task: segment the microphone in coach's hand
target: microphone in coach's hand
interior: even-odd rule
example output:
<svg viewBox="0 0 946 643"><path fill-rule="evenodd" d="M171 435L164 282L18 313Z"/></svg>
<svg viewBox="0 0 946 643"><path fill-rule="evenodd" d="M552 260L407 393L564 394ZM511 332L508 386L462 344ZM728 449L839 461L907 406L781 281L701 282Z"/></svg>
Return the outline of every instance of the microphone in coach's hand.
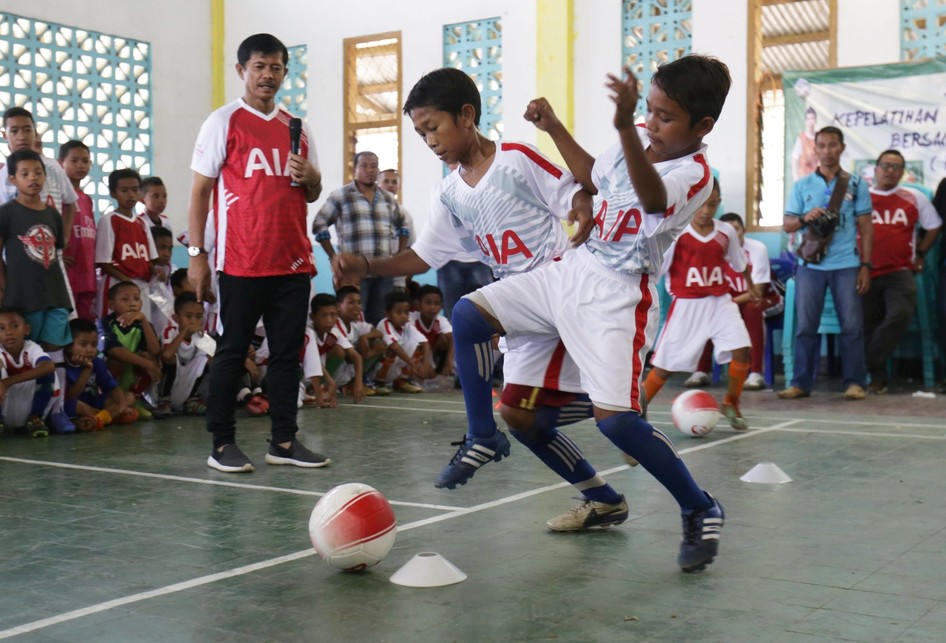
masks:
<svg viewBox="0 0 946 643"><path fill-rule="evenodd" d="M302 128L302 121L298 118L290 118L289 123L290 151L294 154L299 154L300 148L300 143ZM291 183L292 186L297 186L301 185L294 180Z"/></svg>

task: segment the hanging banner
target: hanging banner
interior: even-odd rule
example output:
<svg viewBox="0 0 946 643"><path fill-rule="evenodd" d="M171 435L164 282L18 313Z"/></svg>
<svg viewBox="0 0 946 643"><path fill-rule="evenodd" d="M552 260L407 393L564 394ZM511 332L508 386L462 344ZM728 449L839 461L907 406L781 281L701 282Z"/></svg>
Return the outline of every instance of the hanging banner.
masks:
<svg viewBox="0 0 946 643"><path fill-rule="evenodd" d="M903 181L934 190L946 174L946 57L919 62L810 71L788 71L783 74L783 89L785 101L785 137L786 143L785 178L786 200L795 181L818 167L814 152L814 134L823 127L834 126L843 131L846 148L840 166L852 173L858 173L872 184L875 161L883 150L893 149L902 153L907 163Z"/></svg>

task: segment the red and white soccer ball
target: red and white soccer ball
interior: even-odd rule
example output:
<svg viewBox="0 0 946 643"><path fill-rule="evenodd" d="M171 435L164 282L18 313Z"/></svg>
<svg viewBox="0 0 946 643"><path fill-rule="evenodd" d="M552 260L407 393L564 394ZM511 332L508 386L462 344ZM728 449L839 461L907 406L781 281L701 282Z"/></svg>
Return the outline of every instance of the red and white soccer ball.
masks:
<svg viewBox="0 0 946 643"><path fill-rule="evenodd" d="M339 569L350 572L361 571L378 563L389 553L395 541L397 530L397 522L393 511L387 499L373 487L360 483L346 483L332 489L319 500L312 511L309 522L309 535L314 548L321 558L329 564Z"/></svg>
<svg viewBox="0 0 946 643"><path fill-rule="evenodd" d="M672 404L671 411L671 416L673 423L680 432L691 437L701 437L710 432L716 425L720 417L719 407L713 396L702 390L689 390L676 397Z"/></svg>

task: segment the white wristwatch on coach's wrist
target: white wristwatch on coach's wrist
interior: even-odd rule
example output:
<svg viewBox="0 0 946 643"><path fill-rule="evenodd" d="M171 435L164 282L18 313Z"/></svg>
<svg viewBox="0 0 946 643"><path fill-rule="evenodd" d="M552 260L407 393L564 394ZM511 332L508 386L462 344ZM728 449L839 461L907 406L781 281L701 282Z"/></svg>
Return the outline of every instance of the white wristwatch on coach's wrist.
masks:
<svg viewBox="0 0 946 643"><path fill-rule="evenodd" d="M187 250L189 257L197 257L201 254L207 254L207 251L203 247L197 246L188 246Z"/></svg>

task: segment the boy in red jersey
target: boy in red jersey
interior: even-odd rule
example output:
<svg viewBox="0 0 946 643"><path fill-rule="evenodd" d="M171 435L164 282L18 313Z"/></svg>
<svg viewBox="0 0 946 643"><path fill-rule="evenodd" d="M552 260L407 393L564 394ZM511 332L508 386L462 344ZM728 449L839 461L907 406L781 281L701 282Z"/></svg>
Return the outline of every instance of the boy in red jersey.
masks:
<svg viewBox="0 0 946 643"><path fill-rule="evenodd" d="M76 209L74 221L63 256L68 278L75 302L75 311L78 318L95 321L97 317L95 303L97 282L96 278L95 253L96 226L92 198L81 190L80 184L87 176L91 167L91 157L89 148L82 142L77 140L71 140L60 146L58 159L73 187L77 196Z"/></svg>
<svg viewBox="0 0 946 643"><path fill-rule="evenodd" d="M204 243L209 204L212 198L216 225L214 269L219 277L219 313L223 328L211 368L210 388L207 400L207 430L213 434L213 448L206 465L223 472L253 472L254 466L236 444L235 405L248 349L261 316L269 342L270 353L268 373L272 438L265 459L268 464L321 468L331 460L306 448L297 438L298 357L305 334L311 275L315 272L311 246L306 229L307 204L315 201L321 192L321 176L312 136L303 124L296 149L290 147L291 115L276 105L276 95L287 73L288 49L271 34L256 34L244 40L238 48L236 70L244 84L244 96L214 111L200 128L192 159L193 180L189 209L189 275L200 301L209 294L211 269Z"/></svg>
<svg viewBox="0 0 946 643"><path fill-rule="evenodd" d="M646 400L651 402L673 372L691 372L697 365L707 340L713 340L718 364L730 362L728 387L721 409L734 429L743 430L749 428L739 409L739 401L750 366L750 340L738 307L733 301L726 278L727 264L744 275L752 301L759 301L758 287L752 283L751 270L735 230L730 224L714 219L720 200L719 187L715 180L711 194L666 255L663 270L667 276L668 289L674 297L661 336L656 345L652 361L653 366L644 383Z"/></svg>
<svg viewBox="0 0 946 643"><path fill-rule="evenodd" d="M139 287L142 300L147 301L151 276L151 261L157 258L157 252L147 224L135 212L135 207L139 200L141 177L134 169L119 169L110 173L108 181L110 195L116 202L115 210L104 215L99 220L96 231L95 261L102 273L97 300L97 314L104 318L108 313L108 294L111 287L117 283L131 281ZM150 321L150 304L141 310Z"/></svg>

